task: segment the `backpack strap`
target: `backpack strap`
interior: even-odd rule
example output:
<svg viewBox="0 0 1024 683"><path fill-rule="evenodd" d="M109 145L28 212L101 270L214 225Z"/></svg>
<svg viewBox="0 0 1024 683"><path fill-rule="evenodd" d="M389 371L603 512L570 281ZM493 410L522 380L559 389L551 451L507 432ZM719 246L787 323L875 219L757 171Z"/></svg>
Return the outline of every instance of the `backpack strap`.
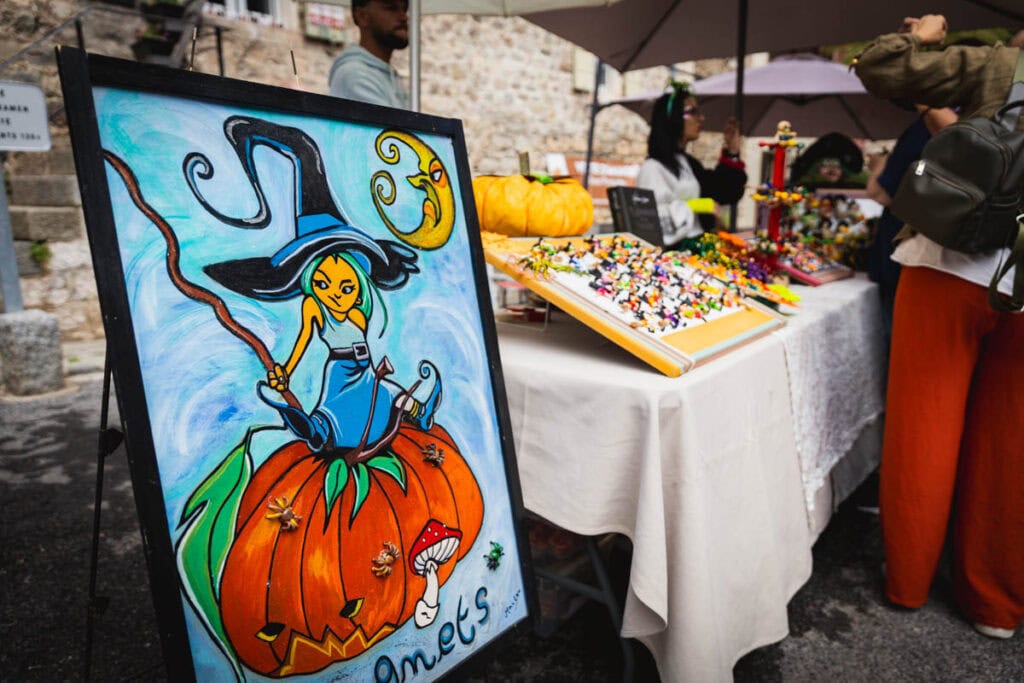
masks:
<svg viewBox="0 0 1024 683"><path fill-rule="evenodd" d="M1005 262L1001 263L993 277L988 289L988 298L990 306L997 311L1019 313L1024 311L1024 213L1017 216L1018 230L1015 241ZM1001 279L1006 275L1010 268L1016 266L1013 285L1012 294L1009 298L1005 297L998 292L998 285Z"/></svg>
<svg viewBox="0 0 1024 683"><path fill-rule="evenodd" d="M1005 128L1009 130L1016 130L1019 119L1022 113L1022 109L1019 101L1024 99L1024 48L1018 48L1018 55L1010 91L1005 105L996 116L996 120Z"/></svg>

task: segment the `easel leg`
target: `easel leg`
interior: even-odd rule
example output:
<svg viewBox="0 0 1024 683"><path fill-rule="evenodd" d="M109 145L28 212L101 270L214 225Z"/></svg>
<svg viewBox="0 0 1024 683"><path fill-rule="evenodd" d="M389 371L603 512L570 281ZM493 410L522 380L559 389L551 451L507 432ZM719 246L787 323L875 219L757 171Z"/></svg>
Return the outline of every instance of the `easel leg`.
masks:
<svg viewBox="0 0 1024 683"><path fill-rule="evenodd" d="M90 681L93 638L95 627L95 618L105 610L110 599L103 596L97 596L96 592L101 521L101 507L103 495L104 470L105 460L120 444L123 438L122 431L108 428L110 391L112 374L110 367L110 352L108 347L105 357L100 424L98 435L97 460L93 527L87 608L86 629L83 662L83 681Z"/></svg>

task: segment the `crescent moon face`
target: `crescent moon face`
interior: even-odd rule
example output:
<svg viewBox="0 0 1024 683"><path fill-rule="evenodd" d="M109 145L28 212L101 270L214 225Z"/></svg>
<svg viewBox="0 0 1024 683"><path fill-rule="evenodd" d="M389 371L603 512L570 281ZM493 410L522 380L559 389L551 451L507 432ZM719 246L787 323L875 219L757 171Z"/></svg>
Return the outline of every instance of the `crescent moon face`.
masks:
<svg viewBox="0 0 1024 683"><path fill-rule="evenodd" d="M377 212L388 228L398 239L414 247L426 250L436 249L444 245L450 237L455 222L455 203L454 190L447 171L437 154L419 138L405 131L387 130L377 136L375 146L379 158L387 164L396 164L400 159L400 152L395 140L404 143L416 154L418 172L406 177L406 181L413 187L423 191L422 218L419 225L410 230L404 231L395 226L384 211L384 206L393 203L395 196L394 181L389 172L381 171L375 174L371 183L371 192ZM385 183L390 186L391 192L387 193L380 183Z"/></svg>

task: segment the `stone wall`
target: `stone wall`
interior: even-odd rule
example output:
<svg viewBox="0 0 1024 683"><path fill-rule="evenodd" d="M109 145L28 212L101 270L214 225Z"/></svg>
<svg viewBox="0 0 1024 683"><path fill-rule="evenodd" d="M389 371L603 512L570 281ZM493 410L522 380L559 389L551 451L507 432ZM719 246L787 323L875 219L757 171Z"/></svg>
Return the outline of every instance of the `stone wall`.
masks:
<svg viewBox="0 0 1024 683"><path fill-rule="evenodd" d="M518 17L424 16L421 26L421 109L426 113L463 120L471 173L516 173L518 152L528 151L537 168L548 151L582 156L586 151L592 75L574 84L575 49L569 43ZM103 334L88 250L76 198L29 197L28 192L59 192L71 182L65 125L53 51L55 44L76 44L75 28L71 25L0 71L0 80L24 80L38 83L46 91L55 149L51 155L9 154L4 168L11 185L12 214L20 212L23 229L16 229L23 296L26 306L58 313L62 334L69 339L99 338ZM218 19L223 26L225 76L326 94L326 75L340 47L305 39L299 31L247 21ZM0 5L0 63L83 9L96 6L82 21L88 51L131 60L130 44L143 25L142 19L115 7L64 0L4 0ZM595 134L594 156L636 162L645 157L647 125L638 115L613 106L601 112ZM204 32L196 43L195 71L218 73L216 43L212 32ZM638 92L655 90L666 84L668 68L655 68L629 74L630 83ZM708 132L699 142L695 155L710 161L716 157L721 138ZM694 64L699 72L717 72L727 67L723 59ZM396 54L395 65L402 74L409 74L407 50ZM299 83L292 71L290 50L294 51ZM351 27L345 33L350 42L358 38ZM607 212L601 212L597 221L608 222ZM58 180L42 180L45 175L57 176Z"/></svg>
<svg viewBox="0 0 1024 683"><path fill-rule="evenodd" d="M573 45L518 17L477 17L465 15L427 15L421 22L421 110L426 113L463 120L472 174L517 172L519 151L528 151L533 159L541 159L546 152L585 153L592 92L576 91L573 86ZM326 94L328 70L340 48L313 41L298 42L296 32L241 22L224 36L225 70L228 77L295 88L289 51L294 48L301 89ZM646 149L647 125L640 117L619 107L601 113L595 139L595 156L628 160L642 159ZM666 81L668 69L655 67L633 75L630 80L648 91L660 88ZM216 74L216 54L211 40L197 49L196 69ZM409 50L396 52L393 62L401 74L409 75ZM359 34L351 29L345 33L353 43Z"/></svg>
<svg viewBox="0 0 1024 683"><path fill-rule="evenodd" d="M58 319L63 338L69 340L96 339L104 334L90 254L80 207L76 177L66 129L60 85L54 58L55 45L76 44L76 32L73 23L2 69L0 79L37 83L44 90L51 119L52 152L48 153L7 153L4 168L24 307L54 312ZM90 5L72 0L3 0L0 4L0 62L5 61ZM132 14L95 10L83 17L82 26L87 49L128 60L132 57L128 47L143 21Z"/></svg>

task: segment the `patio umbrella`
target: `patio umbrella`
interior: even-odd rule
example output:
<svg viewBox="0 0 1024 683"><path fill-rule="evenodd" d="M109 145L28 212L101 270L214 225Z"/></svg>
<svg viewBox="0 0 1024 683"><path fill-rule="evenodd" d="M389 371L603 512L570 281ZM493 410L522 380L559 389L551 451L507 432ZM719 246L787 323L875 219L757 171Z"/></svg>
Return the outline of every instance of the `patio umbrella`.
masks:
<svg viewBox="0 0 1024 683"><path fill-rule="evenodd" d="M621 72L703 58L736 56L738 62L733 115L744 120L744 56L751 52L779 52L868 39L896 28L903 17L941 12L955 30L998 27L1024 22L1021 0L863 0L819 7L800 0L674 0L623 0L614 5L586 10L561 9L526 15L527 20L587 50ZM591 131L598 108L596 97L591 110ZM588 159L592 153L592 140L588 142Z"/></svg>
<svg viewBox="0 0 1024 683"><path fill-rule="evenodd" d="M514 16L550 10L587 7L608 7L619 0L409 0L410 91L411 109L419 111L420 97L420 15L425 14L461 14L507 16ZM320 0L322 2L350 7L352 0Z"/></svg>
<svg viewBox="0 0 1024 683"><path fill-rule="evenodd" d="M777 121L784 119L790 121L799 135L814 137L837 131L852 137L875 139L889 139L897 137L916 117L916 113L905 111L868 93L858 77L845 66L814 55L804 54L779 57L766 65L747 70L744 88L744 105L746 113L742 128L746 136L770 136L775 134ZM693 82L693 89L700 99L700 108L709 123L723 122L734 112L737 72L727 72ZM663 91L657 91L602 103L601 108L618 104L635 112L650 121L651 106Z"/></svg>
<svg viewBox="0 0 1024 683"><path fill-rule="evenodd" d="M744 55L750 52L779 52L869 39L896 28L904 16L919 16L923 13L939 13L946 16L952 30L1013 26L1024 23L1024 4L1019 0L860 0L856 2L817 4L794 0L624 0L611 6L584 10L563 9L527 15L526 19L591 52L619 71L666 65L693 59Z"/></svg>

